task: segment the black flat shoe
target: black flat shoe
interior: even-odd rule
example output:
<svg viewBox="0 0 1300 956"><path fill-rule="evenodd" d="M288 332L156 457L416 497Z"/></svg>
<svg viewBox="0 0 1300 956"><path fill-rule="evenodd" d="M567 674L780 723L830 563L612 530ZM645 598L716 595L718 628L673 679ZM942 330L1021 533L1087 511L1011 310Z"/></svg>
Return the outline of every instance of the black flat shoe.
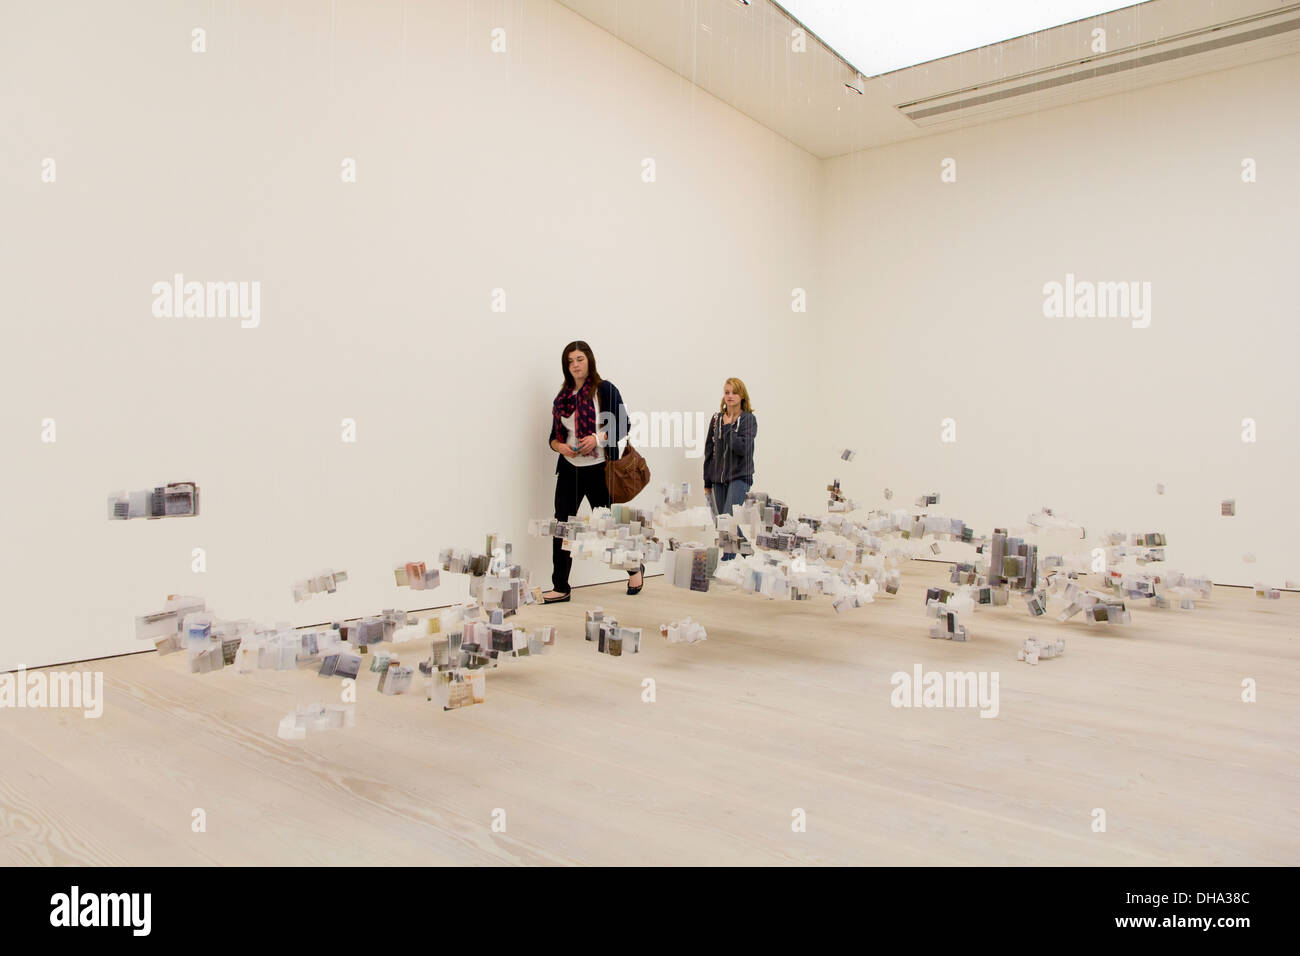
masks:
<svg viewBox="0 0 1300 956"><path fill-rule="evenodd" d="M637 573L641 574L643 579L642 584L633 589L629 584L627 591L627 595L635 595L640 593L644 585L644 575L645 569L643 563Z"/></svg>
<svg viewBox="0 0 1300 956"><path fill-rule="evenodd" d="M571 592L569 592L560 597L550 598L543 597L543 604L561 603L570 601L571 597Z"/></svg>

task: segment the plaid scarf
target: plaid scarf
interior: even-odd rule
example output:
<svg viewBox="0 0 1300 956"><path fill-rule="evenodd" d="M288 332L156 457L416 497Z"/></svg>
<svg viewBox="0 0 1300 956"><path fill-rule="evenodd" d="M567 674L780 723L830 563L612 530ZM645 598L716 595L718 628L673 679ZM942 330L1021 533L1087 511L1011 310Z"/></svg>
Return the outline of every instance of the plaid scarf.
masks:
<svg viewBox="0 0 1300 956"><path fill-rule="evenodd" d="M567 434L560 420L562 417L575 416L575 438L580 441L584 436L596 434L596 420L594 404L588 388L585 383L583 389L576 394L564 386L553 402L553 415L555 434L562 436Z"/></svg>

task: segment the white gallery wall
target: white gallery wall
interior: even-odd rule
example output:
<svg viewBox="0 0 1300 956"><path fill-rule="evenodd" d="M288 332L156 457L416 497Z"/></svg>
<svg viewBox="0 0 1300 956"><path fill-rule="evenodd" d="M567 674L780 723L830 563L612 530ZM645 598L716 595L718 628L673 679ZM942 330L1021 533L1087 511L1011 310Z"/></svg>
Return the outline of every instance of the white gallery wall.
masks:
<svg viewBox="0 0 1300 956"><path fill-rule="evenodd" d="M978 529L1023 524L1028 514L1045 505L1093 530L1167 533L1169 565L1225 583L1281 585L1300 576L1300 441L1296 356L1300 338L1294 284L1300 233L1300 57L1293 56L828 160L822 167L821 254L829 275L825 297L809 304L828 336L834 432L867 450L842 471L873 505L886 484L910 499L930 489L941 492L940 512L963 518ZM1044 317L1045 283L1066 283L1069 273L1078 281L1150 283L1149 326L1144 318ZM1236 498L1237 516L1220 517L1220 500ZM955 161L956 182L941 181L947 159ZM952 419L956 441L943 442L943 420ZM1246 159L1254 160L1256 182L1242 181ZM947 546L945 556L971 552L970 547Z"/></svg>
<svg viewBox="0 0 1300 956"><path fill-rule="evenodd" d="M8 342L0 355L6 542L0 567L6 598L0 670L136 651L133 616L159 609L167 593L200 593L221 616L299 623L455 602L467 594L467 577L446 574L439 590L419 594L392 586L394 563L434 559L442 546L479 547L490 530L514 542L537 583L550 586L550 542L526 537L527 519L552 513L555 456L545 445L564 343L585 338L634 412L713 410L727 375L746 379L763 414L758 469L774 488L805 482L813 355L789 290L816 284L817 160L554 2L101 3L10 5L0 35L0 270ZM179 273L188 281L260 281L260 322L244 329L239 318L155 318L153 285ZM109 522L107 493L185 479L201 485L200 517ZM664 481L699 480L700 460L681 447L644 449L655 479L638 503L653 505ZM339 593L293 605L291 583L328 567L350 572ZM578 561L573 583L626 578ZM192 29L206 29L206 53L192 53ZM493 28L504 27L506 52L492 53ZM193 572L193 548L204 548L207 571ZM342 442L344 418L355 420L356 442ZM55 182L41 181L44 159L55 159ZM356 183L342 181L346 158L356 161ZM505 312L492 311L495 289L504 290ZM53 419L55 442L41 441L45 420Z"/></svg>
<svg viewBox="0 0 1300 956"><path fill-rule="evenodd" d="M83 0L7 8L0 36L0 299L9 339L0 356L0 432L6 441L3 670L138 651L132 621L174 593L200 593L220 615L301 624L461 600L468 579L450 574L429 594L392 587L391 567L499 533L514 543L538 584L549 584L550 543L526 537L527 519L552 512L554 456L544 443L564 343L584 337L634 412L711 412L727 375L746 379L759 412L758 485L807 510L824 508L827 480L868 505L887 484L905 505L920 491L941 491L942 509L986 530L1046 505L1091 525L1168 533L1173 564L1236 584L1296 577L1294 311L1287 283L1295 261L1300 73L1295 57L821 162L552 1L104 4ZM1151 282L1152 322L1044 318L1042 286L1069 273L1086 280ZM155 317L153 285L181 273L186 280L260 282L259 319ZM203 489L199 518L109 522L106 494L184 479ZM678 447L644 449L655 479L637 504L652 506L665 482L699 479L700 460ZM290 584L328 567L351 573L339 593L293 604ZM624 577L578 561L574 584ZM1258 182L1240 182L1244 157L1258 160ZM956 159L957 182L939 181L943 158ZM957 442L940 442L941 419L955 419ZM808 312L791 311L794 288L807 290ZM1223 497L1237 498L1237 518L1217 516ZM1245 417L1256 419L1257 442L1240 441ZM205 29L206 53L192 52L193 29ZM495 27L504 27L505 52L491 51Z"/></svg>

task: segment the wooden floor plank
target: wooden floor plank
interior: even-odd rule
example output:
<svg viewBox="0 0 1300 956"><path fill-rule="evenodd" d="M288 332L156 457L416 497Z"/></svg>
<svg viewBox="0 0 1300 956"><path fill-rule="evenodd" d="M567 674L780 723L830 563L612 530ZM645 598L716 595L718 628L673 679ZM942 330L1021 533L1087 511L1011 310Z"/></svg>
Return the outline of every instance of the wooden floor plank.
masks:
<svg viewBox="0 0 1300 956"><path fill-rule="evenodd" d="M977 612L966 645L928 639L924 587L946 581L946 565L913 561L899 595L838 615L827 600L776 602L720 586L698 595L650 578L641 596L628 597L617 584L575 590L572 603L524 610L519 623L558 625L559 645L541 658L505 662L488 673L486 704L446 714L425 701L422 686L398 698L377 694L375 675L363 669L357 690L357 726L285 742L275 736L279 718L298 704L337 701L341 683L306 671L190 675L183 655L142 655L84 664L105 674L105 710L98 720L55 709L0 711L0 758L13 770L0 779L0 863L19 864L567 865L572 864L1295 864L1300 861L1300 656L1298 599L1260 602L1248 590L1221 588L1194 613L1135 606L1130 628L1031 618L1020 603ZM925 670L999 673L999 714L986 720L975 710L892 707L891 674ZM581 638L583 612L596 605L644 632L641 654L609 659ZM1033 667L1015 661L1016 649L1030 636L1066 636L1066 655ZM710 639L699 645L665 645L657 625L688 615L706 624ZM393 648L410 664L426 655L423 643ZM206 833L189 828L194 806L207 811ZM1240 700L1244 678L1257 681L1258 702ZM1106 832L1092 832L1093 808L1106 810ZM807 813L806 833L790 827L796 808ZM645 678L655 681L655 702L642 702Z"/></svg>

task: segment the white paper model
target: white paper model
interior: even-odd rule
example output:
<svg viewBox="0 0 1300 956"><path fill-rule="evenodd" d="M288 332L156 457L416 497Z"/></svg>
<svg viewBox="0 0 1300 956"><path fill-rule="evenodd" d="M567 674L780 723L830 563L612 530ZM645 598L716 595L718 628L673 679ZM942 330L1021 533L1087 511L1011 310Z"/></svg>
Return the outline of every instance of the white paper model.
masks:
<svg viewBox="0 0 1300 956"><path fill-rule="evenodd" d="M410 688L414 675L414 668L400 664L396 659L392 659L381 672L377 690L382 694L393 695L404 693Z"/></svg>
<svg viewBox="0 0 1300 956"><path fill-rule="evenodd" d="M142 517L152 519L174 516L197 516L199 512L199 490L197 484L190 482L178 482L135 492L117 491L108 496L108 519L122 520Z"/></svg>
<svg viewBox="0 0 1300 956"><path fill-rule="evenodd" d="M849 512L857 509L857 503L851 499L846 498L842 493L839 480L834 478L832 483L827 485L827 489L829 496L827 507L828 512L835 513Z"/></svg>
<svg viewBox="0 0 1300 956"><path fill-rule="evenodd" d="M397 587L409 587L414 590L429 590L437 587L440 582L440 571L437 567L429 568L422 562L409 562L394 569L394 574Z"/></svg>
<svg viewBox="0 0 1300 956"><path fill-rule="evenodd" d="M283 739L304 739L308 730L323 730L336 729L355 726L355 707L351 705L325 705L316 703L308 705L299 705L291 712L281 719L278 730L278 736Z"/></svg>
<svg viewBox="0 0 1300 956"><path fill-rule="evenodd" d="M335 593L340 583L347 580L347 572L341 571L326 570L306 579L294 583L291 590L295 602L304 601L314 594L325 593Z"/></svg>
<svg viewBox="0 0 1300 956"><path fill-rule="evenodd" d="M620 626L616 620L606 615L602 608L597 607L587 610L585 617L585 639L596 644L598 652L617 657L639 652L641 629Z"/></svg>
<svg viewBox="0 0 1300 956"><path fill-rule="evenodd" d="M674 621L660 626L660 633L670 644L677 643L686 643L691 644L704 641L707 637L707 633L704 627L688 617L678 621Z"/></svg>
<svg viewBox="0 0 1300 956"><path fill-rule="evenodd" d="M691 490L691 482L683 482L679 485L667 486L661 489L664 505L668 510L679 511L687 507L687 503Z"/></svg>
<svg viewBox="0 0 1300 956"><path fill-rule="evenodd" d="M930 638L946 639L959 642L969 641L969 631L962 619L974 613L975 603L969 588L962 588L956 593L949 592L944 589L932 588L927 591L926 615L935 619L929 634Z"/></svg>
<svg viewBox="0 0 1300 956"><path fill-rule="evenodd" d="M194 612L201 612L206 609L204 600L200 597L181 595L168 595L162 611L136 617L136 638L142 640L152 640L160 654L167 654L180 650L183 644L182 623L185 616Z"/></svg>
<svg viewBox="0 0 1300 956"><path fill-rule="evenodd" d="M497 534L488 534L486 538L486 551L477 553L464 549L446 548L439 555L442 571L470 574L470 596L487 608L500 608L507 615L512 615L522 606L533 603L540 603L540 590L530 588L529 572L517 564L511 564L512 544L501 541ZM415 580L422 565L408 565L405 576L408 581ZM437 577L430 578L426 571L424 578L428 586L437 586ZM399 584L404 575L401 568L395 571ZM535 522L530 522L530 531L535 527Z"/></svg>
<svg viewBox="0 0 1300 956"><path fill-rule="evenodd" d="M470 671L442 671L435 673L426 685L429 699L444 710L450 710L485 702L485 673L482 669Z"/></svg>
<svg viewBox="0 0 1300 956"><path fill-rule="evenodd" d="M1053 640L1041 640L1030 637L1026 639L1022 648L1017 655L1017 660L1036 665L1040 659L1049 659L1063 655L1065 647L1064 639L1060 638Z"/></svg>

